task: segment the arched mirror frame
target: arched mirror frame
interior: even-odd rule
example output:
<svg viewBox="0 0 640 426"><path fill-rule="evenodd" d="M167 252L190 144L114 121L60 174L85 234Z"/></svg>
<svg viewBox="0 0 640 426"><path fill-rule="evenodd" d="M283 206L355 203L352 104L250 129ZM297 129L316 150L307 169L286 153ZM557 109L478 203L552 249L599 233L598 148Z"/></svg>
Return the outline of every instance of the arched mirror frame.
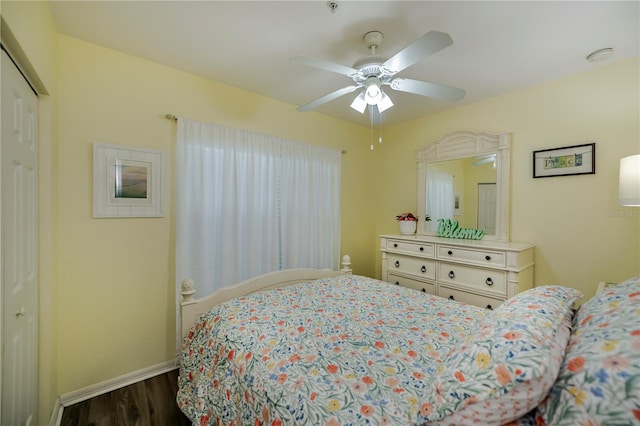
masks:
<svg viewBox="0 0 640 426"><path fill-rule="evenodd" d="M416 158L418 169L418 216L419 220L417 233L424 235L435 235L434 231L428 231L424 219L426 212L426 174L427 164L443 161L469 158L491 154L496 154L496 186L497 192L496 215L496 230L495 235L485 235L483 239L509 242L509 228L510 206L509 202L510 186L510 133L493 133L481 131L457 131L446 135L416 152Z"/></svg>

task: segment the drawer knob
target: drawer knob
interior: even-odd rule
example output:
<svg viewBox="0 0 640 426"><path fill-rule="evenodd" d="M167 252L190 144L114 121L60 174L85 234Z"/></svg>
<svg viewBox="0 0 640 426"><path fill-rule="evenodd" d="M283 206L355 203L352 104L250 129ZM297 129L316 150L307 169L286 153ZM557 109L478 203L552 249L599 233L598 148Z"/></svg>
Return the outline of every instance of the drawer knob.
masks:
<svg viewBox="0 0 640 426"><path fill-rule="evenodd" d="M485 282L487 286L493 286L494 282L493 282L491 277L488 277Z"/></svg>
<svg viewBox="0 0 640 426"><path fill-rule="evenodd" d="M398 280L397 282L396 280L395 285L398 285L399 287L400 284Z"/></svg>
<svg viewBox="0 0 640 426"><path fill-rule="evenodd" d="M422 288L421 291L424 293L426 293L426 288Z"/></svg>
<svg viewBox="0 0 640 426"><path fill-rule="evenodd" d="M485 259L488 261L489 261L491 260L491 256L487 255L486 257L485 255Z"/></svg>
<svg viewBox="0 0 640 426"><path fill-rule="evenodd" d="M455 278L455 274L454 271L450 271L448 274L449 278L453 279Z"/></svg>
<svg viewBox="0 0 640 426"><path fill-rule="evenodd" d="M455 300L453 295L451 295L447 298L450 300Z"/></svg>
<svg viewBox="0 0 640 426"><path fill-rule="evenodd" d="M493 310L493 308L491 304L488 304L486 307L487 310Z"/></svg>
<svg viewBox="0 0 640 426"><path fill-rule="evenodd" d="M423 265L421 268L421 272L425 273L427 270L426 266Z"/></svg>
<svg viewBox="0 0 640 426"><path fill-rule="evenodd" d="M446 253L449 255L453 255L453 251L451 250L450 250Z"/></svg>
<svg viewBox="0 0 640 426"><path fill-rule="evenodd" d="M424 251L424 247L420 247L419 249L421 252Z"/></svg>
<svg viewBox="0 0 640 426"><path fill-rule="evenodd" d="M397 242L396 244L395 242L393 245L394 248L397 248L398 246Z"/></svg>
<svg viewBox="0 0 640 426"><path fill-rule="evenodd" d="M394 265L396 266L394 267L399 267L400 266L400 262L398 261L396 261Z"/></svg>

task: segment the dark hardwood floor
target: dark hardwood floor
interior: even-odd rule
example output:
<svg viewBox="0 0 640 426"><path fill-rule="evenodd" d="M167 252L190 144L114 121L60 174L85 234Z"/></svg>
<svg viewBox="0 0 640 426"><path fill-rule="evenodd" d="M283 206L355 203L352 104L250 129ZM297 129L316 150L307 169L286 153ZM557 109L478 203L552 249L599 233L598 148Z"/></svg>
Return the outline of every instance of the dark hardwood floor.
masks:
<svg viewBox="0 0 640 426"><path fill-rule="evenodd" d="M178 369L93 398L64 408L61 422L61 426L181 426L188 426L190 423L177 406L176 401Z"/></svg>

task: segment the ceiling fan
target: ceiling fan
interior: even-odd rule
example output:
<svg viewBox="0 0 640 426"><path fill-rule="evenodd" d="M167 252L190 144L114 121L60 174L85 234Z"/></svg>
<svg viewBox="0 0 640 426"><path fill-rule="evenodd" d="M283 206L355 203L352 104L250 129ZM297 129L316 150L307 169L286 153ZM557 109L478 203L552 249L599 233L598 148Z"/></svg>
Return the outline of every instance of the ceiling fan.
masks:
<svg viewBox="0 0 640 426"><path fill-rule="evenodd" d="M354 84L339 89L297 108L301 112L308 111L359 89L363 89L354 100L351 107L363 114L367 106L377 106L378 112L382 113L393 105L391 99L383 90L383 86L389 86L395 90L452 102L462 99L465 95L465 90L436 83L397 77L395 75L426 57L439 51L451 45L453 41L449 35L438 31L430 31L388 59L382 56L376 55L376 50L384 38L381 31L369 31L362 38L370 51L370 55L356 61L353 68L310 56L300 55L290 58L293 62L312 67L342 74L351 78Z"/></svg>

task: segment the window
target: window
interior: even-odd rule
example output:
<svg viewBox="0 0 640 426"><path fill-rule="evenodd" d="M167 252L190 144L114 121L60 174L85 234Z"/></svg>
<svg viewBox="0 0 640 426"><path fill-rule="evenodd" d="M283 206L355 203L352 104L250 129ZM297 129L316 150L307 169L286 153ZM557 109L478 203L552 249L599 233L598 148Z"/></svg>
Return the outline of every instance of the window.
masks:
<svg viewBox="0 0 640 426"><path fill-rule="evenodd" d="M179 119L176 163L176 272L178 285L185 278L193 278L201 297L218 289L264 273L282 269L305 267L337 269L339 264L340 228L340 151L216 125Z"/></svg>

